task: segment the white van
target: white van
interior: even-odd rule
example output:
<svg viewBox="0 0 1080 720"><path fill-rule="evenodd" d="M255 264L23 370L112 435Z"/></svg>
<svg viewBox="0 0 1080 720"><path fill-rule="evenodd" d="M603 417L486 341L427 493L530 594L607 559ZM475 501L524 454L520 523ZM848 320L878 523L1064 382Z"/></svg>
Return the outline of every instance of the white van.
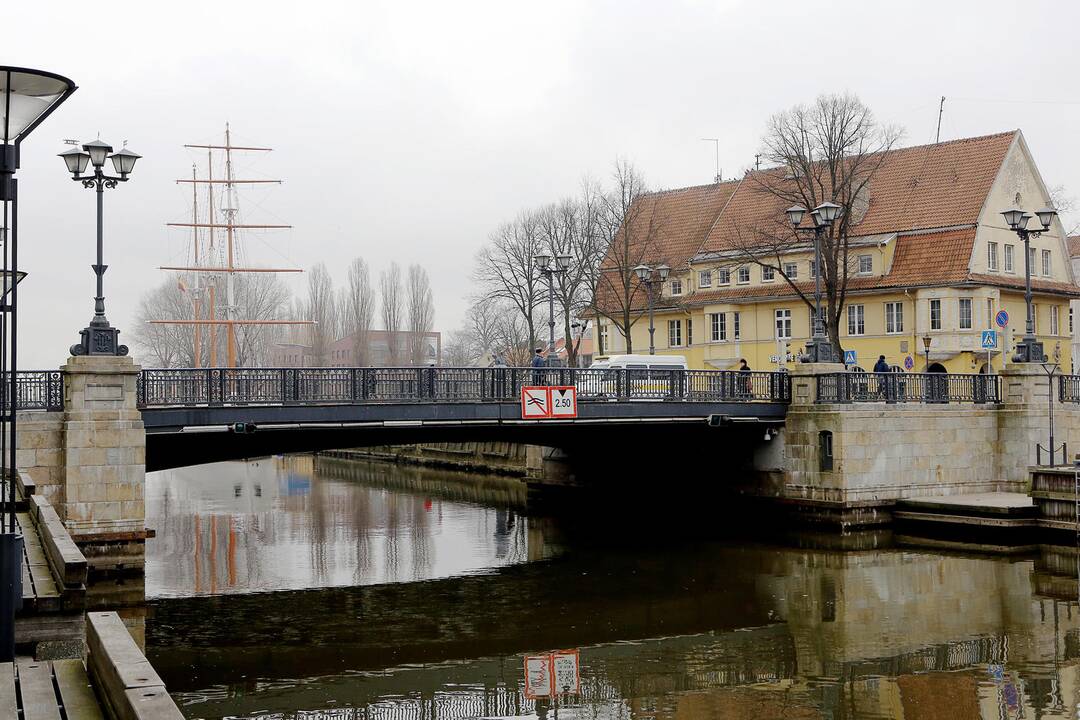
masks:
<svg viewBox="0 0 1080 720"><path fill-rule="evenodd" d="M672 371L687 370L687 362L684 355L655 355L625 354L611 356L593 363L590 369L598 372L579 374L578 389L579 394L597 396L614 396L620 394L647 399L660 399L668 395L671 388ZM629 370L624 377L625 388L614 371Z"/></svg>

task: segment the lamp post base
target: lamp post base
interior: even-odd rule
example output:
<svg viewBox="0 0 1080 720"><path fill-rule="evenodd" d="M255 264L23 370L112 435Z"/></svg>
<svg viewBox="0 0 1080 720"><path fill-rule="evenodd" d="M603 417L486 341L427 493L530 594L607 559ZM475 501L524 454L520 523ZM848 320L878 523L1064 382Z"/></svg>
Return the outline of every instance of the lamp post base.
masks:
<svg viewBox="0 0 1080 720"><path fill-rule="evenodd" d="M81 341L70 347L69 352L74 356L86 355L127 356L129 347L119 344L118 340L119 330L108 325L98 326L91 325L80 331Z"/></svg>
<svg viewBox="0 0 1080 720"><path fill-rule="evenodd" d="M814 337L809 340L806 345L806 354L803 361L810 363L836 363L840 361L837 358L832 345L827 338L821 337Z"/></svg>
<svg viewBox="0 0 1080 720"><path fill-rule="evenodd" d="M1012 361L1016 363L1040 363L1045 362L1046 358L1043 348L1043 343L1038 341L1033 336L1026 336L1017 343L1016 352L1013 356Z"/></svg>
<svg viewBox="0 0 1080 720"><path fill-rule="evenodd" d="M13 662L15 650L14 619L16 611L22 608L22 575L23 535L11 532L0 533L0 662Z"/></svg>

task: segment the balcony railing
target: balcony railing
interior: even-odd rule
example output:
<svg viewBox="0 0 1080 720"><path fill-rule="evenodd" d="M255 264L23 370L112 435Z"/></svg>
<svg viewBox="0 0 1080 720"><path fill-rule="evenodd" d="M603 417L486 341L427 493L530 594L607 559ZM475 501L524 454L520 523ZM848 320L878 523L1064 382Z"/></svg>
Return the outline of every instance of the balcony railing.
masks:
<svg viewBox="0 0 1080 720"><path fill-rule="evenodd" d="M382 402L506 402L519 400L522 386L575 386L579 401L643 400L725 402L790 402L790 379L786 373L686 370L536 368L324 368L146 369L138 378L138 407L185 406L344 404Z"/></svg>
<svg viewBox="0 0 1080 720"><path fill-rule="evenodd" d="M1001 403L1001 388L999 376L982 374L908 373L882 373L844 372L817 376L817 403L859 403L872 402L895 403L974 403Z"/></svg>
<svg viewBox="0 0 1080 720"><path fill-rule="evenodd" d="M16 371L16 408L20 411L62 411L64 406L64 377L62 372L58 370L50 371ZM10 380L10 373L3 373L0 377L0 407L6 416L8 391Z"/></svg>

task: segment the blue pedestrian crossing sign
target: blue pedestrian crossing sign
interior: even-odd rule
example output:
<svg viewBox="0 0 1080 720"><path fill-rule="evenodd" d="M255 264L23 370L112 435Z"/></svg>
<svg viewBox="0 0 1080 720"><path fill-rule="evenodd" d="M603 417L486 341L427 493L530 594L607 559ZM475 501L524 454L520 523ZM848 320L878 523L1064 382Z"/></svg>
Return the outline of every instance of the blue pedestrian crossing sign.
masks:
<svg viewBox="0 0 1080 720"><path fill-rule="evenodd" d="M983 349L995 349L997 346L997 332L993 330L984 330L981 334L981 345Z"/></svg>
<svg viewBox="0 0 1080 720"><path fill-rule="evenodd" d="M844 365L857 365L857 354L855 350L844 350Z"/></svg>

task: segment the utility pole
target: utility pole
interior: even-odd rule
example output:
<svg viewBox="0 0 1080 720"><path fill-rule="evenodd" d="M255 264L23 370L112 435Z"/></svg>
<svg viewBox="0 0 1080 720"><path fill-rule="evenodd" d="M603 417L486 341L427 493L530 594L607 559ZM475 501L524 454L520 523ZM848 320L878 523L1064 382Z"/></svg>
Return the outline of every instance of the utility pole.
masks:
<svg viewBox="0 0 1080 720"><path fill-rule="evenodd" d="M713 180L717 183L722 182L722 176L719 164L719 138L701 138L702 141L714 142L715 152L715 161L716 173Z"/></svg>
<svg viewBox="0 0 1080 720"><path fill-rule="evenodd" d="M944 103L946 99L946 96L941 96L940 100L939 111L935 144L938 144L940 141L940 134Z"/></svg>

